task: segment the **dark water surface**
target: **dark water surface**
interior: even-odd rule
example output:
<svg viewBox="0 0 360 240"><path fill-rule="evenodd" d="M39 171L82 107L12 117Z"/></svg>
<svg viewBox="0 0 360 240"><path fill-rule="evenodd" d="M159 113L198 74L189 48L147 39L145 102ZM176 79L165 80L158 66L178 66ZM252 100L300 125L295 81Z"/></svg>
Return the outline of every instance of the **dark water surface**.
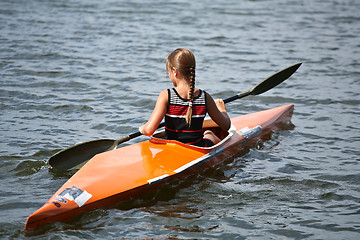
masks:
<svg viewBox="0 0 360 240"><path fill-rule="evenodd" d="M358 239L360 235L360 119L360 0L238 1L172 1L58 0L1 0L0 8L0 239L7 239L206 239ZM23 230L27 217L44 204L72 174L52 171L46 161L56 151L79 142L100 138L115 138L135 131L149 117L159 92L172 85L166 77L164 60L170 51L178 47L186 47L193 50L197 58L197 86L206 90L216 97L228 97L252 87L265 78L279 70L299 62L304 63L294 76L270 92L233 102L227 106L231 116L253 112L290 103L296 104L293 119L294 128L275 133L261 148L255 148L218 169L204 174L178 188L164 189L154 197L137 201L129 205L90 212L67 224L58 223L29 235ZM131 142L142 141L144 136Z"/></svg>

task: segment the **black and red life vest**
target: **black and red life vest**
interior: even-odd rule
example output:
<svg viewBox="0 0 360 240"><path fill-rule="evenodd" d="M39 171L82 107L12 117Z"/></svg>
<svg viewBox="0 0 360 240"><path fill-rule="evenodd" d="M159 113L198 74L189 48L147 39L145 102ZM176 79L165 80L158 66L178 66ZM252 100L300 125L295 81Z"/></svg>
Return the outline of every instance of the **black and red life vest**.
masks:
<svg viewBox="0 0 360 240"><path fill-rule="evenodd" d="M206 92L201 89L199 95L195 97L192 103L192 117L190 127L186 122L185 118L189 105L189 100L182 98L178 93L175 88L171 88L173 89L168 89L168 106L167 111L165 117L165 130L167 135L167 139L172 140L177 140L184 143L191 144L195 144L203 139L202 125L207 112L206 97Z"/></svg>

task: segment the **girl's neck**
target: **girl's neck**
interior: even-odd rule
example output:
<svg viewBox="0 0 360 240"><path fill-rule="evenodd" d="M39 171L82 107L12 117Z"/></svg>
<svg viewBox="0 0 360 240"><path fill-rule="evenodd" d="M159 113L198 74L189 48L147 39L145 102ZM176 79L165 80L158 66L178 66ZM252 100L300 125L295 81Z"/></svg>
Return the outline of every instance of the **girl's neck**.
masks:
<svg viewBox="0 0 360 240"><path fill-rule="evenodd" d="M176 85L176 90L181 97L185 99L190 99L190 85L185 81L178 83L177 87ZM194 96L197 96L198 94L198 89L195 88L194 91Z"/></svg>

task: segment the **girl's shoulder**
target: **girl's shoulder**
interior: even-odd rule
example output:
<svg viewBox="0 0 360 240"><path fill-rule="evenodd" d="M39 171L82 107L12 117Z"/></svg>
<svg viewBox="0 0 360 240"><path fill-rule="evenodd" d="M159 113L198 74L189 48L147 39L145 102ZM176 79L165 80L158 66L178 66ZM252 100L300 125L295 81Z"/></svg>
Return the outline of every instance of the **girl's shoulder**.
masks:
<svg viewBox="0 0 360 240"><path fill-rule="evenodd" d="M161 91L158 98L158 101L167 101L168 99L168 89L164 89L166 90Z"/></svg>

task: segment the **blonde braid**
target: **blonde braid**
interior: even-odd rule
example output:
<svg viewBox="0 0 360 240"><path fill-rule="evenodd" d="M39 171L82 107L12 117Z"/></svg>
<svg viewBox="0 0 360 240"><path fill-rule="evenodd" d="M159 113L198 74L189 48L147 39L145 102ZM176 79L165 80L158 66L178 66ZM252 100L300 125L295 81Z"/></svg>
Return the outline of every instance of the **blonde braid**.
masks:
<svg viewBox="0 0 360 240"><path fill-rule="evenodd" d="M192 105L194 98L195 80L195 68L192 66L190 66L189 69L189 82L190 86L189 97L190 97L189 102L189 106L186 115L186 122L189 126L191 125L192 109Z"/></svg>

